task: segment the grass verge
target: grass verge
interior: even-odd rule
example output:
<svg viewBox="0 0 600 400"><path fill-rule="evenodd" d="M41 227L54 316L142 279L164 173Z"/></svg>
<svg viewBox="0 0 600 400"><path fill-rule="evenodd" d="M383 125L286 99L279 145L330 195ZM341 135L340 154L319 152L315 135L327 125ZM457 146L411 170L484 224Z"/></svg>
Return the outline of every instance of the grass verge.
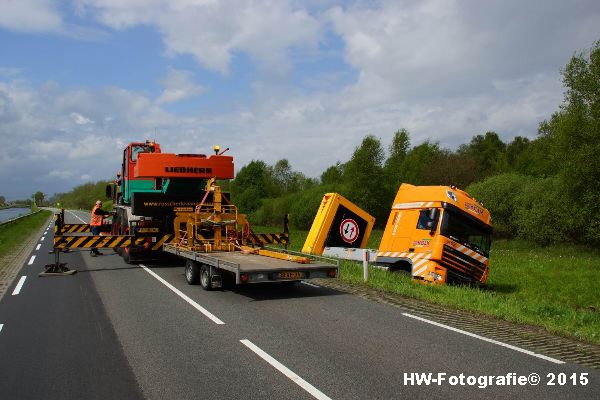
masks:
<svg viewBox="0 0 600 400"><path fill-rule="evenodd" d="M30 235L41 227L47 220L51 214L51 212L46 210L39 211L39 213L22 218L14 222L4 225L0 225L0 258L8 252L17 244L22 242Z"/></svg>
<svg viewBox="0 0 600 400"><path fill-rule="evenodd" d="M576 246L558 245L541 248L523 241L495 241L490 255L490 273L487 286L483 288L460 286L428 286L414 283L408 275L388 272L371 267L369 283L364 283L362 279L362 265L351 262L341 262L339 280L358 285L364 285L379 290L502 319L513 322L543 327L550 332L600 345L600 295L598 283L600 279L600 251ZM291 230L291 250L301 250L308 231ZM371 236L368 247L377 248L382 235L382 230L375 230ZM277 231L273 228L254 227L255 232Z"/></svg>

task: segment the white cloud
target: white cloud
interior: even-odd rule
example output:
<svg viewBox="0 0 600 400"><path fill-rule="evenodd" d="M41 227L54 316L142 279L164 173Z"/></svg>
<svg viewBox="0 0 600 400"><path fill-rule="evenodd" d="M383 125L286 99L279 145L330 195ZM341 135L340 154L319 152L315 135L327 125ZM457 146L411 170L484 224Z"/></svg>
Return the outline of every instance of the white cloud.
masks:
<svg viewBox="0 0 600 400"><path fill-rule="evenodd" d="M71 178L73 176L73 172L71 171L64 171L52 170L54 171L50 171L47 175L48 178L57 178L62 180L66 180Z"/></svg>
<svg viewBox="0 0 600 400"><path fill-rule="evenodd" d="M166 77L162 82L165 88L157 99L157 103L160 104L177 102L182 100L200 95L204 90L201 86L196 84L193 79L193 74L189 71L170 69Z"/></svg>
<svg viewBox="0 0 600 400"><path fill-rule="evenodd" d="M83 125L92 124L95 122L90 119L76 112L72 112L70 115L74 122L78 125Z"/></svg>
<svg viewBox="0 0 600 400"><path fill-rule="evenodd" d="M10 30L20 32L45 32L58 31L62 26L62 18L57 8L57 2L50 0L6 0L2 2L0 17L0 27Z"/></svg>
<svg viewBox="0 0 600 400"><path fill-rule="evenodd" d="M229 70L230 63L236 52L244 52L265 70L279 74L285 74L290 68L287 52L292 47L316 48L320 35L320 22L304 10L293 7L291 1L245 0L232 1L172 0L123 0L118 2L111 0L80 0L79 4L82 10L96 17L99 21L115 29L123 29L139 25L151 25L157 27L162 34L168 52L175 54L192 54L202 66L227 74Z"/></svg>

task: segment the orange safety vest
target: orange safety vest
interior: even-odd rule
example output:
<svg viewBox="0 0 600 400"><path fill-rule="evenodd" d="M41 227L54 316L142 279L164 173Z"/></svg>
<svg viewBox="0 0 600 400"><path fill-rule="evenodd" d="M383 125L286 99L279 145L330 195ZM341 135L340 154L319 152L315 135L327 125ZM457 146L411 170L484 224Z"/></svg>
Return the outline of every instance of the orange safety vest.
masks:
<svg viewBox="0 0 600 400"><path fill-rule="evenodd" d="M102 225L103 215L96 215L95 212L100 207L96 205L92 210L91 212L90 225L93 226L100 226Z"/></svg>

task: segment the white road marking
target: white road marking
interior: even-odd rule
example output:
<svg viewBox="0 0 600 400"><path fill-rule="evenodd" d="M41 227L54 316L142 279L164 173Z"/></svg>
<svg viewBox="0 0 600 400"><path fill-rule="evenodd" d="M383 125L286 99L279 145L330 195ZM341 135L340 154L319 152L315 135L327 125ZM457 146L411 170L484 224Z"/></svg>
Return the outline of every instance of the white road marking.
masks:
<svg viewBox="0 0 600 400"><path fill-rule="evenodd" d="M47 232L46 230L43 234L44 237L47 233Z"/></svg>
<svg viewBox="0 0 600 400"><path fill-rule="evenodd" d="M226 324L203 307L194 301L182 292L169 283L157 274L145 266L141 264L139 266L166 286L176 294L203 314L217 324Z"/></svg>
<svg viewBox="0 0 600 400"><path fill-rule="evenodd" d="M320 286L307 282L303 281L301 281L301 283L315 288L320 288Z"/></svg>
<svg viewBox="0 0 600 400"><path fill-rule="evenodd" d="M331 398L326 395L285 366L247 339L239 340L243 344L291 380L303 389L309 393L315 398L321 400L331 400Z"/></svg>
<svg viewBox="0 0 600 400"><path fill-rule="evenodd" d="M45 236L41 237L40 241L42 241L46 238L44 237Z"/></svg>
<svg viewBox="0 0 600 400"><path fill-rule="evenodd" d="M19 294L23 286L26 279L26 276L22 276L19 281L12 293L13 296Z"/></svg>
<svg viewBox="0 0 600 400"><path fill-rule="evenodd" d="M82 223L86 224L88 223L73 212L71 211L66 211L69 213L75 217L75 218L79 219Z"/></svg>
<svg viewBox="0 0 600 400"><path fill-rule="evenodd" d="M563 364L566 362L556 359L524 349L511 345L475 334L456 328L447 325L432 321L413 315L406 313L401 313L405 316L427 323L443 328L475 338L504 347L532 356L549 361L556 364Z"/></svg>
<svg viewBox="0 0 600 400"><path fill-rule="evenodd" d="M0 332L1 332L4 325L5 324L0 324Z"/></svg>
<svg viewBox="0 0 600 400"><path fill-rule="evenodd" d="M37 245L35 250L38 251L40 249L41 245L42 244L39 244Z"/></svg>
<svg viewBox="0 0 600 400"><path fill-rule="evenodd" d="M34 263L36 256L37 255L32 255L28 263L28 265L32 265Z"/></svg>

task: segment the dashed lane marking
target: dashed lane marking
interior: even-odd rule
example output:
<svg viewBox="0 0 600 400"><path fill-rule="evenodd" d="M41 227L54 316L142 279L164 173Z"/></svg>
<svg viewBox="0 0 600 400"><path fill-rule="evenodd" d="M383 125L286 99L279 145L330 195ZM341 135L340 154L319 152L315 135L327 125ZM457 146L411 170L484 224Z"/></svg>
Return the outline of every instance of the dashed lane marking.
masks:
<svg viewBox="0 0 600 400"><path fill-rule="evenodd" d="M143 268L147 272L155 278L166 286L176 294L203 314L215 323L221 325L225 324L225 323L203 307L201 306L186 295L157 274L145 266L141 264L139 266Z"/></svg>
<svg viewBox="0 0 600 400"><path fill-rule="evenodd" d="M34 263L36 256L37 255L32 255L28 263L28 265L32 265Z"/></svg>
<svg viewBox="0 0 600 400"><path fill-rule="evenodd" d="M272 366L314 397L319 400L331 400L331 398L326 395L309 383L264 351L247 339L244 339L239 341Z"/></svg>
<svg viewBox="0 0 600 400"><path fill-rule="evenodd" d="M13 296L19 294L23 286L26 279L26 276L22 276L16 286L12 293Z"/></svg>
<svg viewBox="0 0 600 400"><path fill-rule="evenodd" d="M72 215L83 223L86 224L88 223L76 214L74 212L70 211L67 210L66 212L70 213Z"/></svg>

